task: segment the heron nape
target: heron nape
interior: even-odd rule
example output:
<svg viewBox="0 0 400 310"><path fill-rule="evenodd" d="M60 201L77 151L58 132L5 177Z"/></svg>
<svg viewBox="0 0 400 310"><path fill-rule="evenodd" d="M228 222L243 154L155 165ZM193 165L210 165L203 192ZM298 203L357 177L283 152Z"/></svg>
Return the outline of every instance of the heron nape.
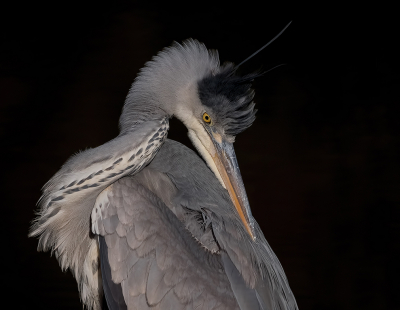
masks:
<svg viewBox="0 0 400 310"><path fill-rule="evenodd" d="M127 96L120 119L120 133L116 138L98 147L83 151L71 157L44 186L38 215L32 226L30 236L39 236L39 249L54 252L63 270L70 269L77 281L82 302L89 309L101 309L103 293L109 309L242 309L297 309L297 305L282 267L252 215L233 147L235 136L252 125L255 115L251 83L257 74L239 76L233 63L220 64L217 52L209 50L200 42L190 39L180 44L176 43L160 52L140 70ZM202 158L185 146L167 138L169 119L174 116L187 127L190 139Z"/></svg>

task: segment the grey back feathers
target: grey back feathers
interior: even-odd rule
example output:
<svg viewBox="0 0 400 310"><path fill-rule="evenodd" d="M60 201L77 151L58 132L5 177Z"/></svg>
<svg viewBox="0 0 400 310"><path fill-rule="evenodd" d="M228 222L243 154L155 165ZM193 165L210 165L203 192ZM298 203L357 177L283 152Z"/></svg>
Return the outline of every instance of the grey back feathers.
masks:
<svg viewBox="0 0 400 310"><path fill-rule="evenodd" d="M296 309L296 304L281 266L258 229L257 242L260 246L246 247L246 235L235 216L227 217L231 208L228 197L221 190L221 186L212 173L196 154L177 142L167 140L150 165L135 176L122 179L98 197L92 217L95 233L104 236L109 250L107 259L110 263L113 282L121 285L123 294L129 308L135 309L133 304L140 304L140 309L147 309L151 306L173 305L171 309L220 309L233 309L239 306L241 310L260 309ZM161 290L154 296L153 288ZM264 271L261 275L259 270L261 265ZM210 226L214 232L208 235ZM160 198L166 199L166 205ZM212 291L218 288L218 294ZM187 285L184 291L182 285ZM167 292L174 292L173 296Z"/></svg>
<svg viewBox="0 0 400 310"><path fill-rule="evenodd" d="M234 296L218 255L204 249L180 220L154 193L142 185L151 179L161 185L165 182L168 189L173 183L167 178L160 182L159 172L151 168L146 168L136 176L122 178L104 191L96 204L93 212L94 232L103 236L109 250L107 255L113 282L121 285L123 297L129 309L232 309L238 309ZM163 187L155 187L162 198L165 189ZM118 297L113 297L112 300L118 300ZM108 261L103 258L102 263ZM114 296L119 296L115 291ZM181 207L176 203L177 208ZM177 193L176 188L173 192Z"/></svg>
<svg viewBox="0 0 400 310"><path fill-rule="evenodd" d="M256 222L256 240L252 242L241 223L227 193L212 173L195 153L181 144L167 139L163 147L148 167L150 168L165 173L171 180L178 190L177 198L180 205L201 213L205 217L205 221L200 221L200 225L210 220L213 231L214 240L221 252L226 252L235 267L241 275L244 283L252 289L264 304L273 305L272 309L297 309L297 305L282 267ZM185 225L189 227L190 223L184 221ZM192 227L197 226L192 223Z"/></svg>

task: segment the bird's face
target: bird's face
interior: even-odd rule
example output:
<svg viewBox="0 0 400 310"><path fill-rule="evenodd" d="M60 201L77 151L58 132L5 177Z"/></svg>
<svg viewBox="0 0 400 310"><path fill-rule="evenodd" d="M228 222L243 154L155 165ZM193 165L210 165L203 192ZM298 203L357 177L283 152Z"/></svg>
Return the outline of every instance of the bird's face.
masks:
<svg viewBox="0 0 400 310"><path fill-rule="evenodd" d="M253 99L254 93L250 88L250 81L256 76L239 77L234 75L234 69L232 65L228 65L216 74L211 74L200 81L197 86L197 96L190 105L185 105L191 110L186 112L184 117L180 117L189 130L189 137L202 156L221 183L226 188L235 207L249 235L254 239L254 222L234 150L233 143L236 135L250 126L255 118L255 113Z"/></svg>

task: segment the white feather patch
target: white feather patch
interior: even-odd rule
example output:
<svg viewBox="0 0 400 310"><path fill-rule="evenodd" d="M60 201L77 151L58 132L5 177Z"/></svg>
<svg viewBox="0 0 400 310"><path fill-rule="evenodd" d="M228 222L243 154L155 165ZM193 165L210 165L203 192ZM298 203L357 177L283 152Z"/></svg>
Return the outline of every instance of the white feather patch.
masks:
<svg viewBox="0 0 400 310"><path fill-rule="evenodd" d="M217 178L220 182L223 187L226 188L224 183L218 170L210 154L206 148L198 137L195 131L189 129L188 134L188 135L190 139L196 148L202 156L211 170L212 170ZM204 128L203 131L205 131Z"/></svg>

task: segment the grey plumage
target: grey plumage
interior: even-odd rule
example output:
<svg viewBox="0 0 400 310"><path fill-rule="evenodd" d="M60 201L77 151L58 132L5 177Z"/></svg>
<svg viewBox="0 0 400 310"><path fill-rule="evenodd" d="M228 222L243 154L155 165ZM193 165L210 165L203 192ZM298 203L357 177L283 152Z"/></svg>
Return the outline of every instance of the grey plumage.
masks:
<svg viewBox="0 0 400 310"><path fill-rule="evenodd" d="M76 277L83 303L90 309L100 309L103 291L110 309L242 309L298 309L281 265L272 251L251 214L232 146L236 134L244 130L254 121L253 96L250 83L255 76L237 77L232 65L220 66L217 53L208 51L205 46L193 40L188 40L183 45L175 44L161 52L143 68L128 94L120 120L120 135L104 145L79 153L66 162L59 172L45 185L38 216L32 228L31 236L40 236L39 249L54 251L63 269L70 268ZM179 143L166 139L169 126L168 119L173 116L181 120L189 130L189 136L204 160ZM213 119L208 122L201 119L205 112Z"/></svg>
<svg viewBox="0 0 400 310"><path fill-rule="evenodd" d="M101 273L102 277L103 289L105 293L107 304L109 304L111 309L119 309L123 310L127 309L127 307L123 297L121 285L120 283L117 284L112 281L112 277L111 268L108 259L108 250L107 245L103 236L99 236L100 259L101 261Z"/></svg>
<svg viewBox="0 0 400 310"><path fill-rule="evenodd" d="M148 303L147 308L142 305L141 309L147 309L158 305L160 309L164 309L164 304L174 302L172 309L191 309L198 305L209 303L215 304L221 309L235 309L236 305L235 301L218 255L202 249L201 245L195 240L185 226L156 195L141 183L146 184L148 180L160 180L159 172L150 168L146 168L136 177L126 177L114 183L102 201L101 216L95 225L99 233L105 236L105 240L110 250L108 254L114 283L121 283L124 296L130 309L136 309L135 304L144 295ZM168 177L158 182L157 193L165 197L171 196L171 192L161 193L166 190L174 187ZM175 295L172 302L166 294ZM176 208L182 208L177 202L173 202ZM185 220L185 213L180 209L180 213ZM206 309L200 305L200 309ZM153 190L157 188L153 185Z"/></svg>

